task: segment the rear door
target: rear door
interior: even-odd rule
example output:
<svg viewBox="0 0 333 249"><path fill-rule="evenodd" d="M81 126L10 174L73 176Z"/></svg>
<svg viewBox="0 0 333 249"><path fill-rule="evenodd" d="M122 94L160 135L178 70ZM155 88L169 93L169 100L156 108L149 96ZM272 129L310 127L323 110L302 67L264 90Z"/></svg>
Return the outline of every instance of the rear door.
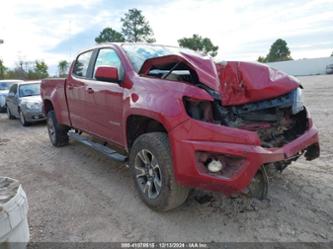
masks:
<svg viewBox="0 0 333 249"><path fill-rule="evenodd" d="M97 51L93 72L93 79L87 82L88 93L86 107L89 130L93 133L100 137L105 138L105 140L110 141L122 146L123 140L121 126L122 128L123 93L124 89L119 82L111 82L97 81L95 78L96 69L100 66L107 66L116 67L121 81L124 79L124 68L120 59L117 53L114 49L107 47L109 48L102 48Z"/></svg>
<svg viewBox="0 0 333 249"><path fill-rule="evenodd" d="M87 123L88 114L86 110L87 88L87 80L91 79L92 71L92 67L91 62L94 52L93 50L89 50L79 55L76 60L71 74L67 80L66 87L67 99L71 122L73 127L84 131L88 131L88 121Z"/></svg>

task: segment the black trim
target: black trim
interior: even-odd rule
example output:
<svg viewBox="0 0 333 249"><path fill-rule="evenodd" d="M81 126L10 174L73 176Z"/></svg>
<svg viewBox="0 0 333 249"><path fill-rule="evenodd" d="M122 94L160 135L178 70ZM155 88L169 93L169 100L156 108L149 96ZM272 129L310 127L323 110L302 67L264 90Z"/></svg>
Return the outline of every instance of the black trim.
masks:
<svg viewBox="0 0 333 249"><path fill-rule="evenodd" d="M87 71L87 75L89 75L89 79L93 79L93 75L96 62L99 52L99 49L94 49L94 50L90 59L89 64Z"/></svg>
<svg viewBox="0 0 333 249"><path fill-rule="evenodd" d="M91 50L87 50L77 55L75 59L73 67L71 72L71 76L75 78L84 79L91 79L91 75L90 77L84 76L80 76L74 73L75 69L75 66L77 61L80 56L87 53L92 52L91 56L89 60L87 71L87 75L90 75L90 71L89 71L94 53L96 49L89 49Z"/></svg>

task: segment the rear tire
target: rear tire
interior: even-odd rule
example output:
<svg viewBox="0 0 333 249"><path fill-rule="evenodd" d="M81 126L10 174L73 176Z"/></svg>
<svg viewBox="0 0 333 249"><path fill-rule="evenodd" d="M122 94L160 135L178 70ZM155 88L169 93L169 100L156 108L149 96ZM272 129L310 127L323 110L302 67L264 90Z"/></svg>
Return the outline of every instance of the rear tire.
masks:
<svg viewBox="0 0 333 249"><path fill-rule="evenodd" d="M47 127L50 140L52 144L56 147L61 147L67 145L69 142L69 138L67 133L68 131L68 127L65 126L58 123L56 116L54 111L50 111L47 115Z"/></svg>
<svg viewBox="0 0 333 249"><path fill-rule="evenodd" d="M131 149L129 161L136 189L144 203L151 208L158 211L165 211L173 209L184 203L187 198L189 191L189 189L179 185L176 181L173 171L172 159L167 134L160 132L154 132L141 135L135 141Z"/></svg>

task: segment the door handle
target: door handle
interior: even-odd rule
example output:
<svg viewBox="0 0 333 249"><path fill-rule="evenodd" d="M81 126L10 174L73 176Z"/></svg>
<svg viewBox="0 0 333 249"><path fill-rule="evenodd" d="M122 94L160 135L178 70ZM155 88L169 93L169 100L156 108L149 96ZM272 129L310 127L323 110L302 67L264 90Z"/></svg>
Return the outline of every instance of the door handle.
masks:
<svg viewBox="0 0 333 249"><path fill-rule="evenodd" d="M71 90L73 89L73 86L72 85L68 85L68 89Z"/></svg>
<svg viewBox="0 0 333 249"><path fill-rule="evenodd" d="M88 88L87 91L90 95L91 94L95 92L94 91L92 88Z"/></svg>

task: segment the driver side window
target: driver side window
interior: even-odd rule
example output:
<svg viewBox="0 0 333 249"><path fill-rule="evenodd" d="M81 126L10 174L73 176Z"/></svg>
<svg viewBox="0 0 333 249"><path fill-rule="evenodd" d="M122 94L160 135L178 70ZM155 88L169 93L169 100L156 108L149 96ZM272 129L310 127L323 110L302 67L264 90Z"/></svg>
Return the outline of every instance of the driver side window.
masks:
<svg viewBox="0 0 333 249"><path fill-rule="evenodd" d="M116 50L114 50L110 48L104 48L99 50L95 65L94 72L94 80L96 71L99 66L107 66L114 67L118 69L118 73L121 81L124 77L124 70L120 59L115 51Z"/></svg>

